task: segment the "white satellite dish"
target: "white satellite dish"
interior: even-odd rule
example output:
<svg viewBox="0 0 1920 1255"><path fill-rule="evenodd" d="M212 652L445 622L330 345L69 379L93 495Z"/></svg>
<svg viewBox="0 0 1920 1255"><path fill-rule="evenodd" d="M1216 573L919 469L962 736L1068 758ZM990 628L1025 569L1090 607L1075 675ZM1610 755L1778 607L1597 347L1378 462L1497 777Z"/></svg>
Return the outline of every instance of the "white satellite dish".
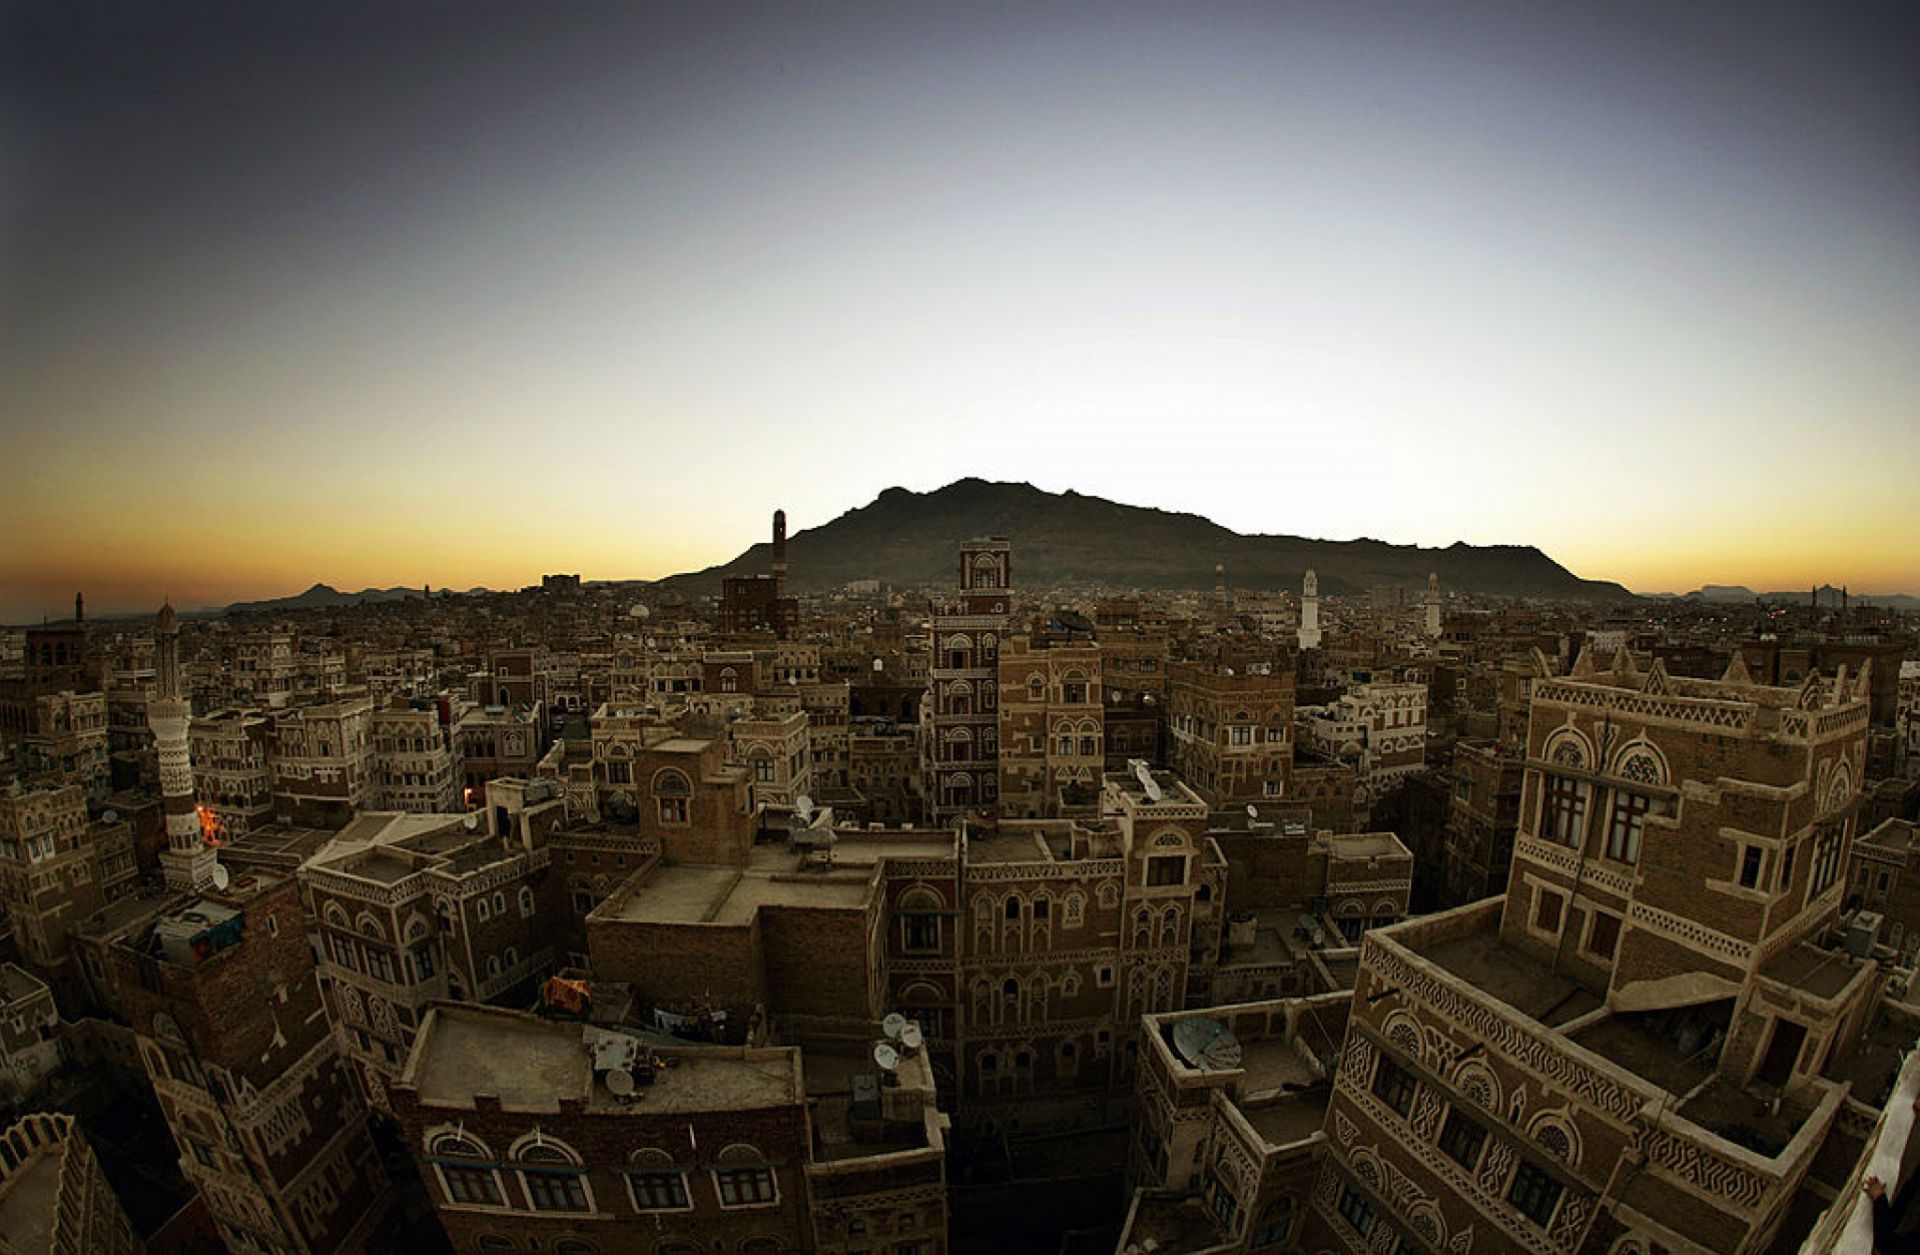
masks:
<svg viewBox="0 0 1920 1255"><path fill-rule="evenodd" d="M898 1012L893 1012L886 1015L882 1022L883 1029L888 1039L899 1040L907 1024L905 1016Z"/></svg>
<svg viewBox="0 0 1920 1255"><path fill-rule="evenodd" d="M616 1069L608 1072L605 1083L609 1091L617 1097L629 1097L635 1092L636 1084L632 1073L625 1069Z"/></svg>
<svg viewBox="0 0 1920 1255"><path fill-rule="evenodd" d="M1256 821L1259 819L1259 813L1256 805L1250 802L1246 807L1246 812L1249 819Z"/></svg>
<svg viewBox="0 0 1920 1255"><path fill-rule="evenodd" d="M900 1053L891 1043L883 1042L875 1045L872 1052L875 1063L885 1072L891 1073L897 1070L900 1062Z"/></svg>
<svg viewBox="0 0 1920 1255"><path fill-rule="evenodd" d="M795 816L804 823L810 819L813 809L813 801L807 793L799 793L794 800L793 807Z"/></svg>
<svg viewBox="0 0 1920 1255"><path fill-rule="evenodd" d="M479 816L477 814L469 813L464 817L464 825L467 831L473 831L477 829Z"/></svg>
<svg viewBox="0 0 1920 1255"><path fill-rule="evenodd" d="M211 874L212 883L217 890L225 891L228 887L230 882L230 874L224 866L216 862L213 867Z"/></svg>
<svg viewBox="0 0 1920 1255"><path fill-rule="evenodd" d="M922 1030L918 1024L910 1022L903 1027L899 1040L902 1046L909 1052L917 1051L922 1045L924 1040Z"/></svg>

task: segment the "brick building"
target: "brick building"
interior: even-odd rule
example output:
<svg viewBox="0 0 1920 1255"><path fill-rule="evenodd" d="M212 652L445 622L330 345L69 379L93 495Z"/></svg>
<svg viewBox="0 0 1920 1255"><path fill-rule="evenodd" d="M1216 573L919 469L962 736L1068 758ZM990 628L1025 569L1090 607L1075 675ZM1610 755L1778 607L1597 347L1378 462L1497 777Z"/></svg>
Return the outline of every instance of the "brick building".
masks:
<svg viewBox="0 0 1920 1255"><path fill-rule="evenodd" d="M325 1019L296 883L287 877L240 873L226 887L175 900L150 923L123 936L109 953L146 1070L180 1153L180 1168L198 1190L228 1249L303 1252L380 1249L374 1237L386 1214L387 1181L367 1129L366 1111Z"/></svg>
<svg viewBox="0 0 1920 1255"><path fill-rule="evenodd" d="M959 595L934 606L930 630L932 702L928 803L937 821L946 823L977 811L994 812L998 801L998 656L1008 628L1011 596L1010 545L1003 537L963 542L959 555Z"/></svg>
<svg viewBox="0 0 1920 1255"><path fill-rule="evenodd" d="M999 814L1009 818L1052 818L1095 814L1106 765L1103 693L1103 647L1090 641L1060 641L1024 634L1003 639L998 668Z"/></svg>
<svg viewBox="0 0 1920 1255"><path fill-rule="evenodd" d="M639 1029L543 1019L524 1013L443 1005L430 1010L405 1073L392 1091L396 1115L447 1232L459 1250L544 1250L559 1255L644 1250L660 1255L701 1255L716 1248L748 1255L886 1250L907 1255L943 1255L946 1248L945 1129L924 1053L911 1052L885 1074L866 1056L807 1055L792 1047L685 1045Z"/></svg>
<svg viewBox="0 0 1920 1255"><path fill-rule="evenodd" d="M1210 807L1220 808L1252 801L1277 800L1286 796L1294 761L1294 675L1286 671L1251 672L1230 666L1200 663L1181 663L1172 665L1168 724L1171 768Z"/></svg>
<svg viewBox="0 0 1920 1255"><path fill-rule="evenodd" d="M1763 1249L1782 1232L1804 1231L1832 1193L1816 1160L1849 1163L1859 1147L1849 1094L1877 1103L1889 1064L1874 1040L1887 1022L1878 969L1818 941L1839 906L1867 720L1866 693L1848 677L1785 689L1636 672L1624 654L1609 672L1583 661L1572 679L1536 683L1512 876L1505 896L1372 934L1363 950L1345 1050L1328 1116L1329 1149L1303 1233L1308 1243L1467 1243L1474 1249ZM1889 1025L1910 1040L1916 1020Z"/></svg>

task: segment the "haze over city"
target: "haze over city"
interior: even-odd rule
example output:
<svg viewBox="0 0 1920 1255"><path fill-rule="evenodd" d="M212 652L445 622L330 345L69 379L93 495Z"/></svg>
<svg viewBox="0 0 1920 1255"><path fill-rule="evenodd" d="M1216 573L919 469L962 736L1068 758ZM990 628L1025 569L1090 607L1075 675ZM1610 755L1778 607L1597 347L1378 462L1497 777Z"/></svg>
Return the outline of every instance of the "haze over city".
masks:
<svg viewBox="0 0 1920 1255"><path fill-rule="evenodd" d="M1920 167L1912 6L825 6L19 5L6 10L0 216L0 441L18 478L0 500L0 621L59 613L83 587L101 613L282 595L312 584L516 587L551 569L645 579L725 561L761 535L767 501L785 505L796 530L824 523L893 484L928 490L968 473L1202 514L1241 532L1536 545L1580 575L1650 592L1718 584L1919 593Z"/></svg>

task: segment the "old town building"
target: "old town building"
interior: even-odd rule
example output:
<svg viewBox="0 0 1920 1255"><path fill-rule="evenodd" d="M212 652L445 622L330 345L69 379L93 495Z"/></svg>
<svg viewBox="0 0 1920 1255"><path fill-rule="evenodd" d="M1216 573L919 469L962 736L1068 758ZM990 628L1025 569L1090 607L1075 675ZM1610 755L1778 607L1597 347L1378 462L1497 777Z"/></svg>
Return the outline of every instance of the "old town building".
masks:
<svg viewBox="0 0 1920 1255"><path fill-rule="evenodd" d="M275 716L272 749L273 785L276 814L300 824L319 827L341 827L361 808L371 805L380 790L373 763L372 704L369 698L357 697L295 708Z"/></svg>
<svg viewBox="0 0 1920 1255"><path fill-rule="evenodd" d="M1355 810L1363 818L1404 779L1421 771L1425 764L1427 733L1426 687L1422 684L1370 681L1357 683L1330 705L1300 708L1296 713L1300 749L1312 752L1318 759L1348 765L1355 771Z"/></svg>
<svg viewBox="0 0 1920 1255"><path fill-rule="evenodd" d="M1182 663L1172 666L1169 722L1170 766L1210 807L1220 808L1252 801L1285 798L1294 760L1294 675L1284 671L1252 671L1223 664Z"/></svg>
<svg viewBox="0 0 1920 1255"><path fill-rule="evenodd" d="M1089 640L1072 641L1025 634L1002 639L998 676L999 814L1011 818L1052 818L1095 814L1106 765L1102 647Z"/></svg>
<svg viewBox="0 0 1920 1255"><path fill-rule="evenodd" d="M1513 872L1505 896L1372 934L1363 952L1344 1052L1328 1114L1329 1157L1314 1186L1308 1241L1389 1249L1396 1239L1450 1249L1763 1249L1789 1224L1803 1230L1833 1194L1815 1161L1860 1145L1854 1121L1881 1099L1888 1057L1868 1045L1888 1022L1878 968L1820 942L1840 903L1868 714L1864 690L1846 675L1789 689L1638 673L1623 653L1608 672L1583 659L1573 678L1536 684ZM1911 1039L1913 1019L1890 1026Z"/></svg>
<svg viewBox="0 0 1920 1255"><path fill-rule="evenodd" d="M998 657L1008 627L1011 595L1010 544L1003 538L965 541L959 552L959 593L936 605L931 616L931 724L929 805L936 819L946 823L977 811L992 813L998 802Z"/></svg>
<svg viewBox="0 0 1920 1255"><path fill-rule="evenodd" d="M546 839L565 809L549 785L496 780L486 813L467 816L363 812L301 867L298 874L319 939L321 988L342 1052L362 1069L370 1102L384 1105L386 1080L399 1077L429 1002L440 997L484 1001L513 996L527 1002L535 983L558 965L554 925L565 908Z"/></svg>
<svg viewBox="0 0 1920 1255"><path fill-rule="evenodd" d="M62 1112L36 1112L24 1116L0 1132L0 1253L7 1255L136 1255L144 1249L76 1118Z"/></svg>
<svg viewBox="0 0 1920 1255"><path fill-rule="evenodd" d="M946 1248L945 1130L925 1052L907 1047L881 1067L866 1049L885 1036L876 1022L839 1052L776 1046L687 1045L644 1029L440 1004L429 1011L406 1071L394 1088L395 1112L444 1226L459 1250L545 1250L557 1255L599 1255L638 1249L661 1255L701 1255L716 1248L747 1255L885 1250L899 1255L944 1255Z"/></svg>
<svg viewBox="0 0 1920 1255"><path fill-rule="evenodd" d="M454 812L461 809L460 765L451 728L451 703L444 700L395 698L388 706L373 711L370 722L377 808L425 814Z"/></svg>
<svg viewBox="0 0 1920 1255"><path fill-rule="evenodd" d="M190 729L190 749L196 801L202 826L210 839L221 842L234 840L273 820L275 814L273 756L274 732L271 716L261 712L225 709L193 718Z"/></svg>
<svg viewBox="0 0 1920 1255"><path fill-rule="evenodd" d="M323 1012L297 885L285 876L222 873L200 894L177 898L147 926L125 935L110 952L145 1068L180 1153L180 1167L203 1198L229 1250L304 1252L377 1249L371 1237L384 1218L388 1184L367 1129L366 1112Z"/></svg>

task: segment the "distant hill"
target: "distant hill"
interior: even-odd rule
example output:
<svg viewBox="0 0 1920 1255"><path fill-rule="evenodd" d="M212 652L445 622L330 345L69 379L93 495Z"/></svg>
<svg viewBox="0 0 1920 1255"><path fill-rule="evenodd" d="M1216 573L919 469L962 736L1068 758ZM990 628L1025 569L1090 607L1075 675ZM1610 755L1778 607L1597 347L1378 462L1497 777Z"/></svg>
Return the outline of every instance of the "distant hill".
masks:
<svg viewBox="0 0 1920 1255"><path fill-rule="evenodd" d="M1825 584L1817 590L1805 590L1756 593L1743 586L1726 586L1709 584L1693 592L1681 595L1681 599L1712 604L1729 603L1751 603L1756 600L1806 605L1811 594L1817 596L1818 606L1839 609L1844 597L1842 589ZM1920 609L1920 597L1904 594L1851 594L1852 602L1903 610Z"/></svg>
<svg viewBox="0 0 1920 1255"><path fill-rule="evenodd" d="M421 589L399 587L386 589L364 589L356 593L343 593L324 583L317 583L296 596L232 604L224 608L227 613L321 609L355 605L364 603L397 601L422 595Z"/></svg>
<svg viewBox="0 0 1920 1255"><path fill-rule="evenodd" d="M1091 584L1149 589L1210 588L1216 563L1224 563L1232 588L1297 589L1308 567L1317 570L1322 594L1359 594L1378 584L1424 588L1429 572L1437 572L1444 588L1485 594L1602 599L1631 597L1619 584L1580 579L1533 547L1452 545L1441 550L1395 545L1373 540L1329 541L1287 536L1241 535L1198 515L1128 505L1072 492L1049 493L1024 483L999 483L967 478L926 494L891 487L869 504L789 538L789 581L796 589L822 591L870 577L901 587L950 586L957 576L956 546L965 538L1002 535L1013 542L1015 587ZM657 587L692 594L717 591L724 576L767 572L771 545L761 542L727 564L662 580Z"/></svg>

